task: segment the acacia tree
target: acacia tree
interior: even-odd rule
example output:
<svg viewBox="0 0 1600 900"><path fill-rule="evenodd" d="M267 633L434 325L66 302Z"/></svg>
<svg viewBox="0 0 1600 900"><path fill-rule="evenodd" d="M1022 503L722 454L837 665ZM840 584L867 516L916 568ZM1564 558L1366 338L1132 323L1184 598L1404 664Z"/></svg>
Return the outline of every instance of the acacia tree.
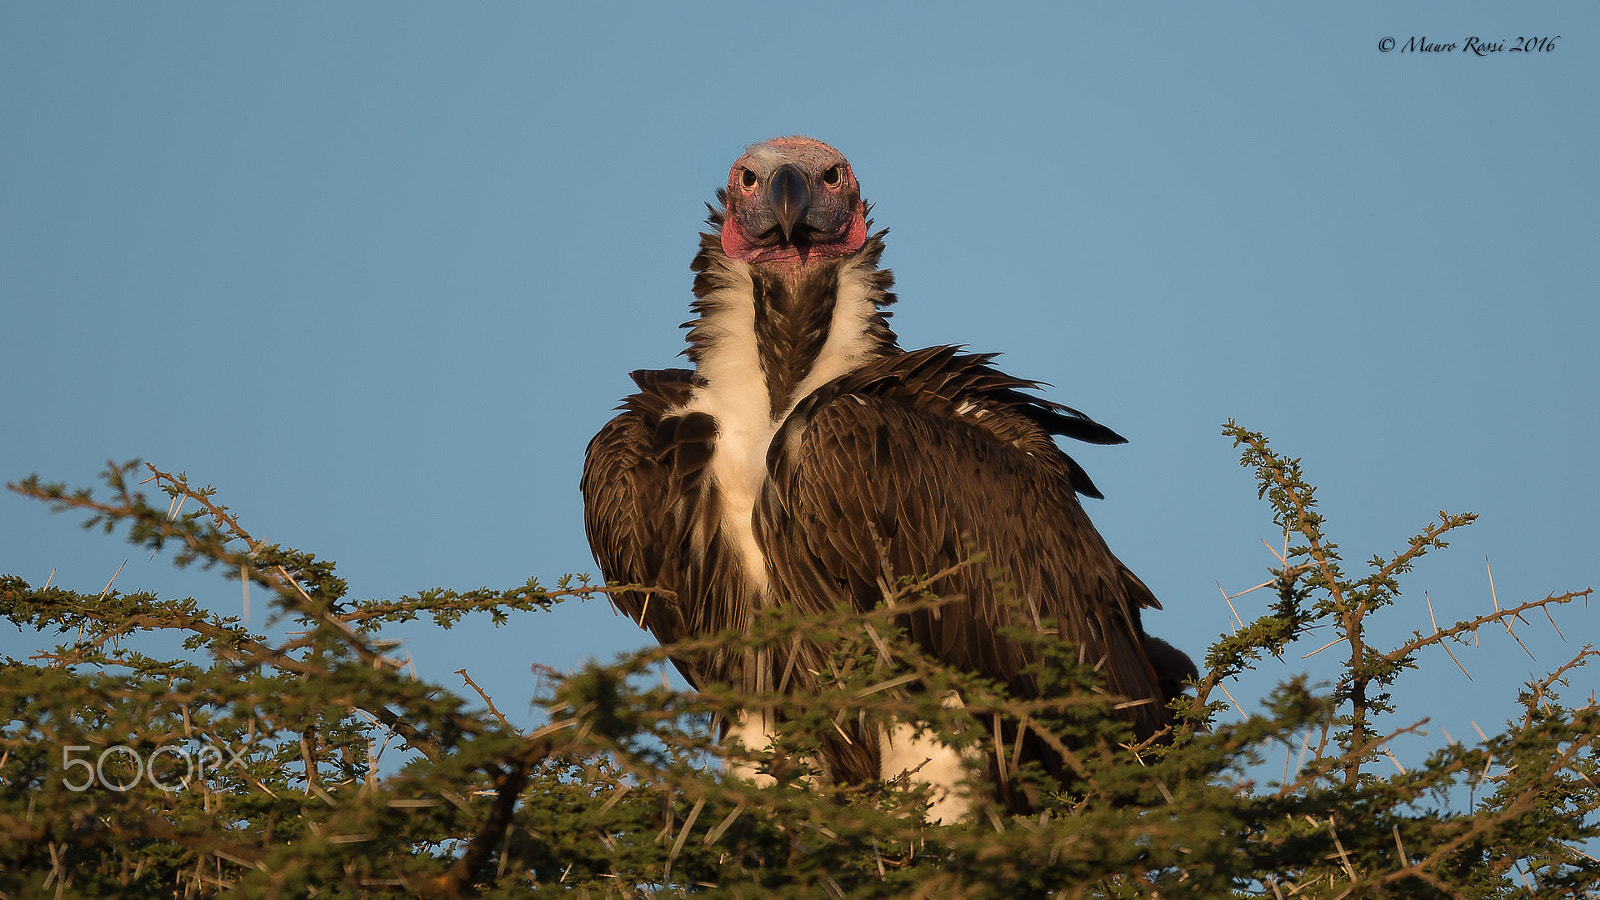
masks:
<svg viewBox="0 0 1600 900"><path fill-rule="evenodd" d="M0 612L17 625L64 635L64 642L0 669L0 691L14 713L0 730L0 884L4 896L492 896L697 894L738 897L1582 897L1600 888L1600 863L1586 853L1600 827L1596 705L1563 706L1557 689L1596 652L1588 646L1521 693L1522 716L1478 743L1441 745L1419 769L1387 775L1375 764L1393 738L1416 728L1396 710L1390 688L1420 665L1418 654L1590 595L1576 590L1501 608L1388 648L1373 644L1369 622L1394 603L1413 564L1474 517L1444 513L1393 555L1348 575L1296 460L1277 455L1260 434L1227 425L1288 543L1281 565L1270 572L1271 609L1211 646L1193 695L1176 701L1177 726L1160 740L1137 743L1072 649L1032 634L1047 698L1028 701L930 658L894 626L907 609L946 602L926 590L943 573L908 573L893 609L808 619L772 612L746 632L644 650L567 675L546 671L543 726L517 729L465 674L462 692L406 674L382 628L428 615L442 628L471 616L559 615L562 599L616 589L563 580L548 590L535 580L508 590L429 590L395 600L353 600L329 561L254 538L212 491L154 467L109 466L106 496L28 478L11 488L152 550L174 545L178 565L200 563L268 592L276 614L297 624L277 641L191 600L108 590L97 597L0 576ZM809 765L820 739L861 716L920 722L953 746L994 748L1000 777L1029 785L1042 808L1026 818L989 808L960 826L925 825L926 789L901 780L863 785L821 785ZM786 644L803 635L832 647L826 690L809 697L676 691L651 676L672 655L713 646ZM1317 693L1291 678L1255 712L1222 721L1221 685L1321 625L1349 652L1333 689ZM784 725L770 750L714 746L719 717L754 706L781 711ZM1003 720L1055 742L1071 771L1056 778L1000 747ZM723 775L711 758L734 756L775 776L771 788ZM1299 750L1303 762L1278 782L1252 781L1260 761ZM400 771L380 774L377 747L394 743L410 752ZM182 636L181 654L138 649L161 633ZM144 472L168 502L154 505L132 480ZM937 702L953 688L968 702L960 711Z"/></svg>

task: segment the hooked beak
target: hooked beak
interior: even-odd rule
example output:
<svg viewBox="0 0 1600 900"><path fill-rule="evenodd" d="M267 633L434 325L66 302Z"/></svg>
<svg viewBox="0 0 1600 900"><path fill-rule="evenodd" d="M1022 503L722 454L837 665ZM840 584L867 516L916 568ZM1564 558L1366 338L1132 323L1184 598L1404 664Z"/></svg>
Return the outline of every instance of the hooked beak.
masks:
<svg viewBox="0 0 1600 900"><path fill-rule="evenodd" d="M799 167L786 163L775 170L768 187L768 204L775 217L784 242L792 244L795 225L805 218L811 203L811 194L808 182Z"/></svg>

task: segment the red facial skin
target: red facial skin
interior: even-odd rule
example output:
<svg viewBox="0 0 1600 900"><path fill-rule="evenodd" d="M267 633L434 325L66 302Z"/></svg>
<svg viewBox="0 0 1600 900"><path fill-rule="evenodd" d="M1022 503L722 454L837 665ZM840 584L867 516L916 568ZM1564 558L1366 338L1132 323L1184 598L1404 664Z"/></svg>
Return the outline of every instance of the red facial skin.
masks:
<svg viewBox="0 0 1600 900"><path fill-rule="evenodd" d="M724 252L734 259L786 269L801 269L815 261L851 254L862 248L867 238L866 211L856 179L847 160L835 148L806 136L779 137L750 147L730 169L727 191L727 211L721 234Z"/></svg>

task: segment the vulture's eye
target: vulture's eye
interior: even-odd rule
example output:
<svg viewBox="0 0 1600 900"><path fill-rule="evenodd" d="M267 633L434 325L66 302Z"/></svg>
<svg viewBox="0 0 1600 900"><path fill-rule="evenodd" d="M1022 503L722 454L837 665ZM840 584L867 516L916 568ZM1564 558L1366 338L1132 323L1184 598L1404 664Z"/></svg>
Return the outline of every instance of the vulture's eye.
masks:
<svg viewBox="0 0 1600 900"><path fill-rule="evenodd" d="M834 165L823 172L822 177L823 183L831 187L838 186L842 179L842 170L840 166Z"/></svg>
<svg viewBox="0 0 1600 900"><path fill-rule="evenodd" d="M741 185L746 188L751 188L756 185L758 180L756 175L751 169L743 169L741 176Z"/></svg>

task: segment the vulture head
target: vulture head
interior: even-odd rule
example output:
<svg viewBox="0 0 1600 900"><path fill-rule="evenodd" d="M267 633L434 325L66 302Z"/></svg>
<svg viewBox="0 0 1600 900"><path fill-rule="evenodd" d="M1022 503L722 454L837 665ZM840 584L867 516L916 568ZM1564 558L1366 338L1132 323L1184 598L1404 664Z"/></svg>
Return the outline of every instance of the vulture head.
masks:
<svg viewBox="0 0 1600 900"><path fill-rule="evenodd" d="M803 265L813 259L842 256L860 250L867 238L866 208L850 164L840 152L828 144L804 136L779 137L753 145L732 165L726 190L726 212L721 234L723 250L728 256L749 263Z"/></svg>

